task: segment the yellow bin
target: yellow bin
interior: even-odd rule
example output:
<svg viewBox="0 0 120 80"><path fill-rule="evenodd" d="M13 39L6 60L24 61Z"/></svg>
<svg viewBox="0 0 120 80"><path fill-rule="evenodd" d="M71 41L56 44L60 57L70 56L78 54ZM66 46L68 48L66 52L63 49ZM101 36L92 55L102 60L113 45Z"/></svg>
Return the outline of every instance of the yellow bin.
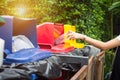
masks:
<svg viewBox="0 0 120 80"><path fill-rule="evenodd" d="M73 46L75 47L73 48L83 48L84 46L84 44L82 43L76 43L76 39L72 40L68 40L66 37L66 34L64 37L64 41L66 45ZM76 27L71 25L64 25L64 33L68 32L70 30L74 32L76 32Z"/></svg>

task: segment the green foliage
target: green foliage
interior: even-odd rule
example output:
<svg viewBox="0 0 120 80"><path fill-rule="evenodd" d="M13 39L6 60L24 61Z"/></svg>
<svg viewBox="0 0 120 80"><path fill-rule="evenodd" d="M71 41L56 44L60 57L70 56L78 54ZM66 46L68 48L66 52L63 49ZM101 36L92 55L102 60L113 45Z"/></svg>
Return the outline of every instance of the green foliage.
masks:
<svg viewBox="0 0 120 80"><path fill-rule="evenodd" d="M90 0L88 4L88 2L84 2L75 0L72 1L68 0L58 0L57 3L57 5L55 5L58 11L56 17L54 14L55 18L55 21L53 22L57 22L67 24L75 25L77 28L77 32L79 32L87 35L93 38L101 40L99 39L101 39L104 32L101 27L104 19L104 12L100 6L98 2L90 2Z"/></svg>
<svg viewBox="0 0 120 80"><path fill-rule="evenodd" d="M79 32L87 35L93 38L99 39L99 40L103 37L101 37L104 33L103 29L102 31L102 26L104 18L104 12L100 6L99 4L103 3L99 1L88 1L70 0L32 0L34 1L28 0L5 0L3 4L7 3L6 4L6 6L3 5L5 9L8 10L0 14L7 14L18 17L29 17L29 18L33 17L37 19L37 22L38 24L44 22L55 22L67 24L75 25L77 29L77 32ZM21 12L16 11L21 7L26 9L26 11L23 15L21 14L17 14Z"/></svg>
<svg viewBox="0 0 120 80"><path fill-rule="evenodd" d="M118 2L114 2L109 8L109 11L112 11L113 13L114 14L118 14L120 16L119 12L120 14L120 1L116 1Z"/></svg>

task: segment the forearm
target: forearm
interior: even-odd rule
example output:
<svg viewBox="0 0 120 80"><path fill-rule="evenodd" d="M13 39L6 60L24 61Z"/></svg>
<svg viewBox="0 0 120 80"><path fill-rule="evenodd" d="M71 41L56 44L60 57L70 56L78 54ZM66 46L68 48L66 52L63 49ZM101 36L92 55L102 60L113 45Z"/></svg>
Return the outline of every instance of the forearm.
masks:
<svg viewBox="0 0 120 80"><path fill-rule="evenodd" d="M85 41L90 44L94 46L103 50L110 49L115 47L120 46L120 39L116 38L113 39L109 41L105 42L104 42L94 39L82 34L73 32L72 31L68 31L67 34L67 38L70 39L79 39Z"/></svg>
<svg viewBox="0 0 120 80"><path fill-rule="evenodd" d="M85 36L84 41L94 46L103 50L106 50L105 44L106 43L101 41L88 37L89 36Z"/></svg>
<svg viewBox="0 0 120 80"><path fill-rule="evenodd" d="M109 49L119 46L119 42L120 43L116 38L106 42L104 42L91 38L87 36L84 36L85 39L84 40L88 43L94 46L103 50Z"/></svg>

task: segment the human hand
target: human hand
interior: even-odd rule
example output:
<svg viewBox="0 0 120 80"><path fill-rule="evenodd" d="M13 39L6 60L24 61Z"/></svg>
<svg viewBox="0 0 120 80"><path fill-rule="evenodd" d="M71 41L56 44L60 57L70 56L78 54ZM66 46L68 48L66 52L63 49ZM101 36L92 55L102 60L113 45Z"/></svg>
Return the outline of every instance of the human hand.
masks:
<svg viewBox="0 0 120 80"><path fill-rule="evenodd" d="M82 34L71 31L69 31L65 34L67 35L67 39L79 39L84 40L85 36Z"/></svg>

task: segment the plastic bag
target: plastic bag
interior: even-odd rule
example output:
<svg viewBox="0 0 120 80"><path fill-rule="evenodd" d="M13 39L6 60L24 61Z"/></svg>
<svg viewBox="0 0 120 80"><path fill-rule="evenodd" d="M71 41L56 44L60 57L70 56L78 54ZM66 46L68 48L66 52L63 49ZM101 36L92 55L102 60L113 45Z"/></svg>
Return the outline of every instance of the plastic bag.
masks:
<svg viewBox="0 0 120 80"><path fill-rule="evenodd" d="M12 52L14 52L18 51L22 49L35 48L31 41L25 36L23 35L19 35L17 36L13 36L12 41Z"/></svg>

